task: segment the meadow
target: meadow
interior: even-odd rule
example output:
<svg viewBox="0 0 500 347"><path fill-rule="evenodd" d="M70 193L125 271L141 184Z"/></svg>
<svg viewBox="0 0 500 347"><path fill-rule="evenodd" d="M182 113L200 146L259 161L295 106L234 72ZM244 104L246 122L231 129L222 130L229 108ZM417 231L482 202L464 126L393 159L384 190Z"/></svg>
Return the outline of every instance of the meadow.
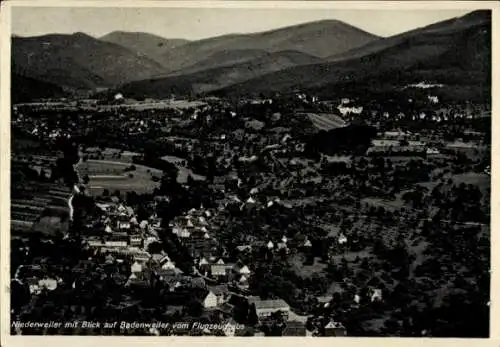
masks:
<svg viewBox="0 0 500 347"><path fill-rule="evenodd" d="M111 192L118 190L121 192L151 193L155 188L159 187L159 181L162 175L162 171L157 169L151 168L141 165L134 164L135 170L130 169L132 164L116 161L90 159L79 164L77 168L80 177L89 176L89 183L87 187L90 193L94 195L101 195L105 189ZM157 177L157 182L153 181L153 177Z"/></svg>

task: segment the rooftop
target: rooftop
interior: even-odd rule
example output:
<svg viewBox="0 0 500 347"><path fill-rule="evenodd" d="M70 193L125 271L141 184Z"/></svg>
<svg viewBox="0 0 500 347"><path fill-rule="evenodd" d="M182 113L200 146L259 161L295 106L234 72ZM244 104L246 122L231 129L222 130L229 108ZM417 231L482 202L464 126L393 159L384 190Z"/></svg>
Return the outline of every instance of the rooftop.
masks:
<svg viewBox="0 0 500 347"><path fill-rule="evenodd" d="M249 298L250 305L251 303L255 304L256 309L289 309L289 306L284 300L280 299L266 300L262 300L259 298Z"/></svg>

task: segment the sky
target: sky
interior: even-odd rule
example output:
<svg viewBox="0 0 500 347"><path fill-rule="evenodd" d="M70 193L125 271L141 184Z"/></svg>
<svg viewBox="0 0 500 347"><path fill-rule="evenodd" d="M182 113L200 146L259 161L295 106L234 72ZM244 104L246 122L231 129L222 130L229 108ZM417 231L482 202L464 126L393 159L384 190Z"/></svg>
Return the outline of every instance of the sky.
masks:
<svg viewBox="0 0 500 347"><path fill-rule="evenodd" d="M334 9L290 9L188 8L151 8L59 7L13 7L12 12L12 33L21 36L34 36L52 33L68 33L83 32L95 37L99 37L113 31L147 32L168 38L179 38L194 40L234 33L247 33L264 31L314 21L328 19L338 19L373 34L386 37L451 18L463 15L472 11L451 9L443 10L356 10Z"/></svg>

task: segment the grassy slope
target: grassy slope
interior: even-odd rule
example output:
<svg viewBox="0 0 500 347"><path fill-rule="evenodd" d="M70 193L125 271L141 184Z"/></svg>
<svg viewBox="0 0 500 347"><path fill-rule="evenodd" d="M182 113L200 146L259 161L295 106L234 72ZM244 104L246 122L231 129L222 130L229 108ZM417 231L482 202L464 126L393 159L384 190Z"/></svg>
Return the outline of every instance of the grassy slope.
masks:
<svg viewBox="0 0 500 347"><path fill-rule="evenodd" d="M322 90L329 94L335 86L356 89L380 88L386 85L397 85L423 80L436 80L449 85L452 90L459 93L463 88L469 92L472 86L477 86L473 89L487 90L490 83L491 49L491 21L482 13L478 15L461 18L450 24L430 30L417 30L396 39L392 38L377 41L367 45L369 49L363 48L334 59L329 57L334 62L290 68L223 89L217 94L249 94L257 92L289 91L295 88L309 89L313 91Z"/></svg>
<svg viewBox="0 0 500 347"><path fill-rule="evenodd" d="M22 75L63 86L85 89L113 85L139 79L144 79L163 72L164 68L156 62L116 44L101 41L82 33L70 35L46 35L37 37L19 38L12 38L12 53L13 71Z"/></svg>

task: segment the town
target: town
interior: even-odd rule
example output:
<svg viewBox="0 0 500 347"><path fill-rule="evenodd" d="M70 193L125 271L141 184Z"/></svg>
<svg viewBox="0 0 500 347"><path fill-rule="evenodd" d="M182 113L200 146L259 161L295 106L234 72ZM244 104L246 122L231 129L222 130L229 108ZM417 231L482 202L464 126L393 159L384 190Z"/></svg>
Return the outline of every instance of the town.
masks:
<svg viewBox="0 0 500 347"><path fill-rule="evenodd" d="M11 229L11 321L117 321L170 323L161 327L115 325L105 329L102 324L88 327L12 327L11 334L282 336L378 336L439 337L462 332L465 336L484 334L485 327L476 322L489 315L491 109L483 104L450 102L421 91L423 83L407 88L420 91L395 102L344 96L326 99L304 92L234 100L220 97L136 100L122 92L106 97L42 100L12 106ZM458 326L450 323L455 314L468 313Z"/></svg>

